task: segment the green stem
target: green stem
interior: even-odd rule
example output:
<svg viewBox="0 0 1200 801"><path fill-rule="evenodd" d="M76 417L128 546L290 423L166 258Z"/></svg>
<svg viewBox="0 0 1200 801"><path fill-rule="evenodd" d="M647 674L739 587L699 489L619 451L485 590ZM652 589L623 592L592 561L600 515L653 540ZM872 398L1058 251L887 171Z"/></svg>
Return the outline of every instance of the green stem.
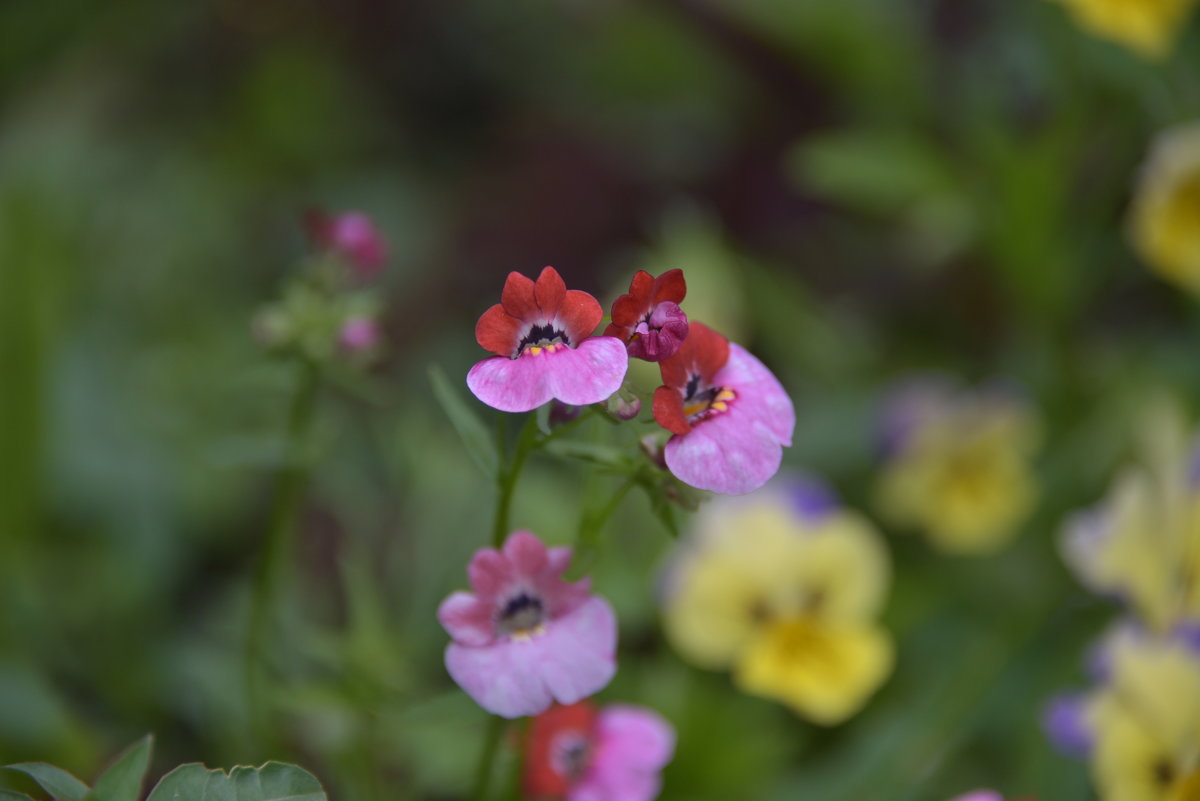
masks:
<svg viewBox="0 0 1200 801"><path fill-rule="evenodd" d="M289 413L286 435L284 462L280 468L267 532L255 577L246 648L246 667L248 702L260 734L269 735L263 698L263 674L269 625L272 614L279 577L290 551L292 532L295 527L310 470L307 447L320 381L320 371L314 363L304 361Z"/></svg>
<svg viewBox="0 0 1200 801"><path fill-rule="evenodd" d="M474 781L470 797L474 801L482 801L486 798L497 751L500 744L505 727L505 719L495 716L490 716L489 722L479 760L477 764Z"/></svg>
<svg viewBox="0 0 1200 801"><path fill-rule="evenodd" d="M500 471L498 478L499 495L493 528L492 545L500 549L509 531L509 521L512 499L517 482L529 454L540 445L537 435L537 426L535 417L529 414L519 436L511 464L507 468Z"/></svg>

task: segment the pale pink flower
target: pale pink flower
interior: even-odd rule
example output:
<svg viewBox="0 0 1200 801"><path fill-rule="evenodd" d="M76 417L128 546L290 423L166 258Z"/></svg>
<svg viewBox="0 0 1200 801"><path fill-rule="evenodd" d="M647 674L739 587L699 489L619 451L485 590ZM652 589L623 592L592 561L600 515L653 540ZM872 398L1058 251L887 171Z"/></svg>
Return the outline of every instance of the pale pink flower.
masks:
<svg viewBox="0 0 1200 801"><path fill-rule="evenodd" d="M358 277L365 279L373 277L383 266L387 258L387 245L371 218L365 213L353 211L332 215L319 211L311 211L306 216L306 224L311 238L317 247L337 254L347 261Z"/></svg>
<svg viewBox="0 0 1200 801"><path fill-rule="evenodd" d="M553 701L572 704L606 687L615 672L616 618L607 600L591 594L588 579L569 583L560 578L570 562L571 548L559 547L547 549L535 535L524 531L512 534L501 550L488 548L477 551L467 570L473 593L455 592L441 604L437 617L452 638L444 658L451 677L485 710L505 718L535 715L547 709Z"/></svg>
<svg viewBox="0 0 1200 801"><path fill-rule="evenodd" d="M378 325L374 319L367 317L351 317L342 323L338 339L342 348L351 352L357 352L366 350L375 346L379 339L379 330Z"/></svg>

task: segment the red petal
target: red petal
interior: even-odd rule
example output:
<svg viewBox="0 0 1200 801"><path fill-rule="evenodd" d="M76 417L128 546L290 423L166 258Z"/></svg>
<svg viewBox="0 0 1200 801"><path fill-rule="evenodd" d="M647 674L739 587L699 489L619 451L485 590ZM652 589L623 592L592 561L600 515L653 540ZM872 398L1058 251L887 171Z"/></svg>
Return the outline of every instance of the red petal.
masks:
<svg viewBox="0 0 1200 801"><path fill-rule="evenodd" d="M529 321L537 315L538 309L535 297L533 280L513 270L507 277L501 296L501 303L507 313L515 318L525 321Z"/></svg>
<svg viewBox="0 0 1200 801"><path fill-rule="evenodd" d="M494 304L478 320L475 330L476 338L481 347L500 356L511 357L519 344L519 333L524 324L518 319L508 314L501 304Z"/></svg>
<svg viewBox="0 0 1200 801"><path fill-rule="evenodd" d="M605 336L610 336L624 340L628 337L628 329L615 323L610 323L605 329L602 335Z"/></svg>
<svg viewBox="0 0 1200 801"><path fill-rule="evenodd" d="M694 372L699 372L705 382L710 382L715 374L729 359L729 343L725 337L701 323L690 322L687 337L675 354L660 362L660 372L664 385L678 389L684 388Z"/></svg>
<svg viewBox="0 0 1200 801"><path fill-rule="evenodd" d="M558 323L567 334L571 346L574 347L593 333L603 317L603 312L597 300L587 292L576 290L567 290L557 315Z"/></svg>
<svg viewBox="0 0 1200 801"><path fill-rule="evenodd" d="M560 734L567 732L576 732L585 740L591 741L598 710L589 703L584 701L568 706L556 705L534 718L530 725L522 783L525 796L531 798L566 798L574 778L560 773L554 767L554 745Z"/></svg>
<svg viewBox="0 0 1200 801"><path fill-rule="evenodd" d="M562 304L566 293L566 286L559 273L552 266L547 266L542 270L535 284L535 296L536 302L541 311L546 317L553 318Z"/></svg>
<svg viewBox="0 0 1200 801"><path fill-rule="evenodd" d="M620 296L614 301L611 311L613 322L622 326L632 328L651 308L650 296L654 285L654 279L645 271L639 269L632 279L629 292Z"/></svg>
<svg viewBox="0 0 1200 801"><path fill-rule="evenodd" d="M686 295L686 283L681 269L672 269L658 276L654 281L654 286L650 300L655 304L666 301L681 303Z"/></svg>
<svg viewBox="0 0 1200 801"><path fill-rule="evenodd" d="M668 386L660 386L655 391L653 398L653 417L663 427L675 434L686 434L691 431L691 427L686 418L684 411L683 399L679 391Z"/></svg>

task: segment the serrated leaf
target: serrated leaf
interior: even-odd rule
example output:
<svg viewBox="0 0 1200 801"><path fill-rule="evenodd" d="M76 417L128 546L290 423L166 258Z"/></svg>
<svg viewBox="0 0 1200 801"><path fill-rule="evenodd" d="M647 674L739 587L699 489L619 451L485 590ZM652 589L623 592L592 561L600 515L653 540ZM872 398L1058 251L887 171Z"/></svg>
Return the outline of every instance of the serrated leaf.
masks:
<svg viewBox="0 0 1200 801"><path fill-rule="evenodd" d="M153 735L147 735L125 750L96 781L94 786L86 797L87 801L138 801L149 762L153 745Z"/></svg>
<svg viewBox="0 0 1200 801"><path fill-rule="evenodd" d="M83 801L89 791L88 786L67 771L46 763L30 763L19 763L5 766L6 769L23 773L31 778L57 801Z"/></svg>
<svg viewBox="0 0 1200 801"><path fill-rule="evenodd" d="M229 774L220 769L210 769L199 763L186 764L175 769L162 778L146 801L327 801L326 793L316 778L298 766L277 762L269 762L257 768L242 766L233 768Z"/></svg>
<svg viewBox="0 0 1200 801"><path fill-rule="evenodd" d="M435 397L446 413L468 452L488 478L496 479L499 467L499 456L494 442L486 426L464 401L459 393L454 390L445 375L438 366L432 365L428 369L429 377Z"/></svg>

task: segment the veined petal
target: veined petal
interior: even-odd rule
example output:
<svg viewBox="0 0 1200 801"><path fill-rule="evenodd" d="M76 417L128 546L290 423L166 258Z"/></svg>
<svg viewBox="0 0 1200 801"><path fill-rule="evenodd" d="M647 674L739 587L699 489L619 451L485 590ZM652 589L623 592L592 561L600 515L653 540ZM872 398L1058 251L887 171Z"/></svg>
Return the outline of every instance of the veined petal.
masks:
<svg viewBox="0 0 1200 801"><path fill-rule="evenodd" d="M467 378L467 384L473 394L481 401L491 407L506 412L527 412L550 401L555 396L546 365L547 357L524 354L515 359L497 356L479 362L470 369Z"/></svg>
<svg viewBox="0 0 1200 801"><path fill-rule="evenodd" d="M713 379L713 384L733 387L739 394L738 405L766 425L783 446L791 446L795 424L795 413L791 399L778 380L763 363L739 345L732 342L729 346L729 357L724 366Z"/></svg>
<svg viewBox="0 0 1200 801"><path fill-rule="evenodd" d="M777 433L756 416L745 411L740 396L726 412L698 423L688 434L672 436L663 450L670 473L693 487L726 494L738 495L750 492L762 486L777 472L782 461L782 446Z"/></svg>
<svg viewBox="0 0 1200 801"><path fill-rule="evenodd" d="M584 340L576 349L562 349L547 355L544 360L546 380L551 389L552 396L569 405L583 406L609 399L620 388L628 368L628 357L626 349L619 339L608 337L596 337Z"/></svg>

